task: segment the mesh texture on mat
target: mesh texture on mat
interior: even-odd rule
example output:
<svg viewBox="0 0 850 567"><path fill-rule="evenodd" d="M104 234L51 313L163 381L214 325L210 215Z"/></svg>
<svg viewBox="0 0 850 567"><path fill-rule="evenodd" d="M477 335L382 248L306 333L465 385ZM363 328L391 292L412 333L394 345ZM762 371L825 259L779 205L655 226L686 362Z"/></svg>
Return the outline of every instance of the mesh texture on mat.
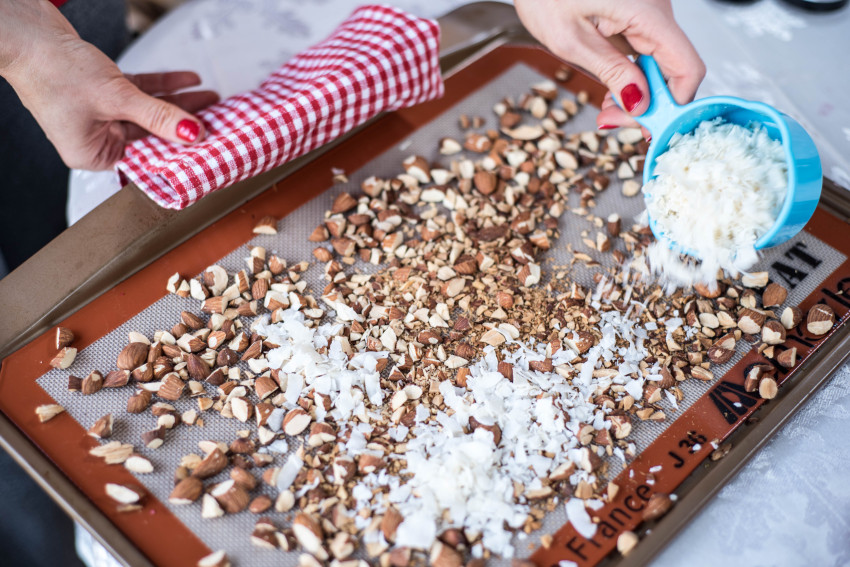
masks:
<svg viewBox="0 0 850 567"><path fill-rule="evenodd" d="M187 506L172 506L167 499L173 487L173 473L181 457L192 452L200 455L199 440L232 441L238 429L256 429L252 420L245 425L212 412L203 413L204 427L180 426L168 432L165 444L154 451L141 447L141 434L156 427L156 419L148 412L139 415L127 414L124 408L131 388L105 389L90 397L67 391L67 374L84 376L92 369L113 370L117 355L126 344L128 331L138 331L151 338L156 330L168 330L178 321L181 310L200 311L197 300L168 295L79 353L71 370L51 370L37 381L82 427L89 428L96 420L111 411L115 417L114 433L111 439L134 444L138 452L153 461L155 473L137 476L139 481L212 549L225 549L236 566L296 566L299 553L264 550L250 544L249 536L258 517L247 512L206 521L200 517L200 502ZM349 183L333 186L280 221L277 235L259 235L217 262L231 273L243 268L251 246L262 246L291 263L314 259L311 253L315 245L307 239L339 192L358 193L361 181L370 176L391 177L402 171L402 160L413 153L447 165L451 161L437 152L438 140L446 136L464 139L457 118L462 114L485 117L485 128L496 126L493 104L506 96L518 97L546 77L519 63L389 150L354 172L348 172ZM788 302L793 305L808 296L846 257L809 234L802 234L790 242L770 250L756 269L765 269L796 242L801 241L824 262L789 293ZM568 242L577 250L587 251L581 243L581 231L593 228L586 220L567 211L560 220L561 236L546 255L545 269L568 264L571 256L565 247ZM641 197L625 198L620 191L620 181L613 175L609 188L598 196L595 214L603 218L616 211L627 223L644 209ZM525 557L539 544L539 535L554 532L567 521L563 506L548 514L540 531L530 535L520 534L516 539L516 556ZM680 385L686 397L675 412L665 400L662 404L669 418L676 418L709 388L711 384L689 379ZM662 422L642 422L634 428L631 437L641 452L673 421ZM567 132L595 129L595 108L587 106L564 127ZM314 263L304 276L316 298L324 287L321 264ZM570 277L584 286L592 287L592 272L576 264ZM741 340L736 358L714 371L717 377L734 364L748 346ZM173 404L180 412L197 407L195 400L185 397ZM288 515L271 511L264 513L280 525L288 525ZM265 492L274 497L276 492L261 484L252 496ZM612 477L622 469L616 460L610 460ZM227 479L227 470L204 484ZM277 455L275 464L281 466L287 455ZM506 560L493 560L490 565L508 565ZM573 94L562 90L561 96L572 98ZM359 263L357 267L371 269Z"/></svg>

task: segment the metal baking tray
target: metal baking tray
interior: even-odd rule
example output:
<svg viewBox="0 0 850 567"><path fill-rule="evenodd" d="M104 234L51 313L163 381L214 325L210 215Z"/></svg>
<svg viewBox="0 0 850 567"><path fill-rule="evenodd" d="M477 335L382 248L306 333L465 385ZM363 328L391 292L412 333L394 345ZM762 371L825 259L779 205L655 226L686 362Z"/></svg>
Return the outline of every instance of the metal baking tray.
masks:
<svg viewBox="0 0 850 567"><path fill-rule="evenodd" d="M126 470L109 467L89 457L84 427L75 421L39 424L33 411L37 405L51 402L51 396L35 381L45 374L54 353L52 327L60 323L75 329L79 349L92 344L162 298L166 278L176 271L189 274L198 272L248 241L255 221L271 213L281 219L332 186L331 169L354 171L432 122L517 63L553 78L563 64L538 46L522 28L511 6L485 2L466 6L441 18L446 96L440 100L379 117L332 144L276 170L218 192L182 212L160 210L136 188L128 185L0 283L0 301L7 319L0 333L0 442L62 507L96 536L124 565L189 565L210 551L207 546L162 503L153 498L144 516L119 514L103 493L103 483L133 479ZM842 256L802 299L801 308L826 301L841 319L831 334L816 342L804 336L793 337L803 362L782 377L779 397L767 403L742 393L743 370L759 356L748 352L670 424L652 442L629 467L635 475L618 480L622 490L611 506L597 512L606 525L591 542L582 539L568 524L556 531L551 545L530 555L539 566L555 566L564 559L583 565L607 564L640 565L656 555L673 537L822 384L850 353L850 331L846 322L850 305L843 292L850 282L850 241L847 237L850 202L847 191L825 179L823 201L804 234ZM651 490L677 493L677 504L641 538L641 542L626 559L612 551L618 533L637 524L639 507L650 490L641 482L651 465L670 465ZM787 266L798 275L822 261L811 250L790 244L770 272L778 278ZM562 86L573 92L586 91L592 104L599 105L606 89L578 71ZM715 462L708 459L713 439L733 446L727 457Z"/></svg>

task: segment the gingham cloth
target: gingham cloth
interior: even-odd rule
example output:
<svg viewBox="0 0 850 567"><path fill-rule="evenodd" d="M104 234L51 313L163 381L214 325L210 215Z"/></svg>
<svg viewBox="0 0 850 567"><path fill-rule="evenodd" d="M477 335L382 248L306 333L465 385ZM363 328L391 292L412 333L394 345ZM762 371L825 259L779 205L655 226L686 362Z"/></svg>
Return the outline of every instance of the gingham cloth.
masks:
<svg viewBox="0 0 850 567"><path fill-rule="evenodd" d="M197 113L207 130L205 141L191 146L174 144L152 136L138 140L127 146L125 158L117 164L118 172L137 185L161 207L181 210L211 192L272 169L336 138L384 110L392 110L430 100L444 94L439 67L439 27L435 21L415 17L392 7L368 5L358 8L327 40L297 55L254 90L218 103Z"/></svg>

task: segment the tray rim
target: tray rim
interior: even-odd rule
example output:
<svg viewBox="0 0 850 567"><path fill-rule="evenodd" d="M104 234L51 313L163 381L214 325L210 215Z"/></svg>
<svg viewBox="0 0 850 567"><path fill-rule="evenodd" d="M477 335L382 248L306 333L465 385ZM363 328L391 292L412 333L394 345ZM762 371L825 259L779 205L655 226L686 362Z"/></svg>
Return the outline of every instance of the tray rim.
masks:
<svg viewBox="0 0 850 567"><path fill-rule="evenodd" d="M830 378L832 373L850 354L850 325L845 324L830 340L830 349L819 349L808 372L795 379L792 392L802 392L801 396L786 396L776 402L756 425L738 429L734 435L748 431L730 455L715 464L699 481L700 489L689 489L666 518L645 537L629 557L613 560L619 565L642 565L657 555L676 535L812 395ZM153 565L126 537L4 414L0 411L0 445L71 515L87 529L124 565ZM444 61L450 73L474 62L492 49L507 43L534 43L522 29L490 29L486 38L449 52ZM324 153L373 123L370 121L332 144L298 160L294 163L244 183L245 189L220 216L225 216L245 202L311 162ZM825 177L822 207L845 222L850 216L850 193ZM23 344L83 306L88 302L84 302L65 312L54 311L47 314L47 319L39 319L13 343L6 343L3 348L17 350L16 343ZM173 242L173 248L203 229L205 225L186 235L183 240ZM115 281L121 281L149 263L145 262ZM122 193L127 194L133 191L141 195L136 187L127 187ZM699 475L694 472L683 486ZM491 4L506 5L488 2L479 4L486 8ZM160 249L159 255L165 254L169 249ZM5 356L7 352L0 350L0 355ZM708 479L717 479L710 485ZM208 225L219 219L213 218Z"/></svg>

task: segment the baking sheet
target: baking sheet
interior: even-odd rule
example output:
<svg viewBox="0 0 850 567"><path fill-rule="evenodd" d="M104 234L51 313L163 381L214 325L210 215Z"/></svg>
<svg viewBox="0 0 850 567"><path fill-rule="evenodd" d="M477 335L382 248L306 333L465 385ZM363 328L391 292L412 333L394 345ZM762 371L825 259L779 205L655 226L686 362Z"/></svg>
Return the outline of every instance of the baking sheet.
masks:
<svg viewBox="0 0 850 567"><path fill-rule="evenodd" d="M135 416L122 412L129 391L103 390L92 398L69 394L66 388L68 371L50 371L38 379L38 385L66 409L84 430L109 410L116 415L115 439L136 444L138 450L153 460L158 472L138 477L140 482L211 549L225 548L238 564L264 565L273 563L294 564L298 554L260 550L249 545L248 538L256 518L247 512L210 521L200 519L200 504L187 507L171 507L166 500L172 486L173 469L180 457L188 452L200 453L196 443L201 440L231 440L236 428L233 421L205 414L205 427L180 427L173 431L163 448L150 451L139 447L140 433L155 426L151 415ZM492 128L495 121L491 109L494 102L506 95L518 96L543 77L526 65L517 65L382 155L355 172L349 172L350 183L335 186L293 212L282 221L278 236L258 236L217 262L230 271L242 269L249 246L260 245L292 262L310 258L313 245L306 240L336 194L344 190L355 191L362 179L370 175L391 175L397 173L404 158L414 153L437 160L436 141L445 135L460 136L456 118L461 113L483 116ZM81 351L72 369L79 376L96 367L105 371L114 367L114 358L125 344L127 331L139 331L150 337L156 329L170 329L183 309L197 309L197 302L168 295ZM845 255L811 234L805 233L793 241L770 251L762 264L766 269L799 243L820 262L789 295L789 303L796 303L807 297L831 274L847 260ZM643 206L640 198L622 198L616 179L600 197L595 213L603 217L614 210L624 216L637 214ZM547 256L553 260L545 266L567 263L566 242L580 242L579 232L589 226L583 219L566 212L561 222L562 234L560 241ZM633 435L642 452L670 423L642 422ZM676 415L680 415L712 385L692 380L683 384L685 399ZM586 109L567 126L568 131L593 129L595 110ZM546 519L542 533L553 532L566 521L561 506ZM314 292L325 286L320 280L320 269L314 266L304 277ZM537 545L540 534L534 534L517 544L518 555L528 555L531 545ZM578 269L574 275L581 284L590 285L591 272ZM188 399L175 404L180 411L196 406ZM201 237L189 242L197 248L205 244ZM284 516L272 512L271 517L281 520ZM317 187L303 187L304 191L315 191Z"/></svg>

